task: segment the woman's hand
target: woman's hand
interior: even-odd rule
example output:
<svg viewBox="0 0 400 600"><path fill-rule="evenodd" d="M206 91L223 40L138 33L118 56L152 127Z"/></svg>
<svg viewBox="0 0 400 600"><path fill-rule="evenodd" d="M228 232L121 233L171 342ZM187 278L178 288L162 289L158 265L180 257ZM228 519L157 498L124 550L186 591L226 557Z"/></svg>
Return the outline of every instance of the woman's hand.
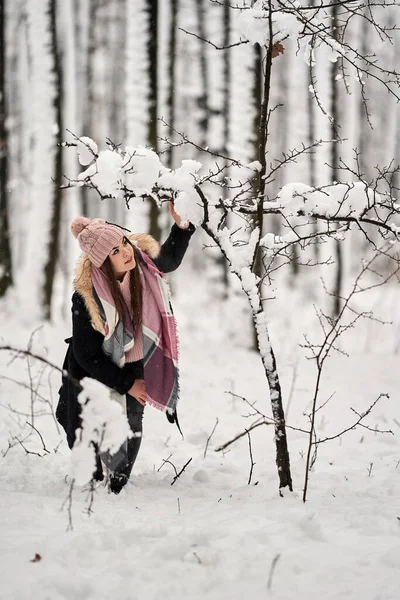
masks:
<svg viewBox="0 0 400 600"><path fill-rule="evenodd" d="M146 403L146 394L145 383L143 379L137 379L127 393L136 399L138 402L144 406Z"/></svg>
<svg viewBox="0 0 400 600"><path fill-rule="evenodd" d="M182 223L182 221L180 217L176 212L174 208L174 206L172 202L170 202L169 205L171 215L178 227L182 229L188 229L189 225L190 225L189 221Z"/></svg>

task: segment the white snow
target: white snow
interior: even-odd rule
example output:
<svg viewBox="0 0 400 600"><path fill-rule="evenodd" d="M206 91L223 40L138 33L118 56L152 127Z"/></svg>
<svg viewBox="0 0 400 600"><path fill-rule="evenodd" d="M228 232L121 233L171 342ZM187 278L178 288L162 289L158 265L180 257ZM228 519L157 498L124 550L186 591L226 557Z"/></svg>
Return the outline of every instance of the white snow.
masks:
<svg viewBox="0 0 400 600"><path fill-rule="evenodd" d="M126 439L133 436L121 405L110 396L110 390L98 381L89 378L85 378L80 381L83 389L80 393L78 399L82 407L81 415L83 426L71 453L71 476L79 486L89 482L95 469L95 455L93 443L97 444L99 451L114 454Z"/></svg>
<svg viewBox="0 0 400 600"><path fill-rule="evenodd" d="M380 202L380 195L370 188L362 181L357 182L337 183L324 187L320 189L312 187L302 183L292 183L284 185L278 195L278 204L282 209L282 214L289 216L294 216L301 212L307 215L319 215L327 217L360 217L365 210Z"/></svg>
<svg viewBox="0 0 400 600"><path fill-rule="evenodd" d="M388 287L384 296L373 292L366 304L376 306L377 314L396 323L384 329L370 321L348 334L346 347L351 356L333 355L321 386L321 403L335 392L329 403L317 414L317 433L320 438L334 434L355 421L351 406L362 413L382 391L390 393L390 399L382 399L366 422L371 428L392 429L395 435L374 433L360 428L319 447L318 459L311 473L308 503L301 503L307 436L299 431L288 430L294 491L279 498L272 425L260 427L250 433L255 465L251 485L247 485L251 465L247 435L221 453L214 450L250 426L258 418L247 416L255 411L228 391L256 402L255 408L271 416L263 368L256 353L231 341L225 333L229 327L237 328L239 313L229 304L221 321L217 305L193 300L205 297L201 281L190 279L191 294L174 301L181 334L182 397L179 414L185 440L160 412L146 407L142 447L129 484L118 497L108 493L102 482L96 487L91 515L87 514L90 498L84 487L74 486L71 509L73 529L68 531L68 496L71 478L71 455L50 414L36 417L35 425L43 435L49 453L45 453L39 438L24 422L30 419L11 410L29 413L30 392L9 380L0 379L0 509L2 517L0 597L17 599L40 598L76 600L120 598L124 600L198 599L223 600L227 598L260 600L271 597L281 600L304 599L397 600L399 579L400 407L398 400L399 300L397 287ZM270 315L270 326L282 383L289 426L306 429L315 375L314 368L297 344L304 330L312 336L318 330L310 301L293 287L282 289ZM68 324L46 325L37 342L48 348L48 357L60 363L66 348L61 339L68 334ZM30 382L25 359L11 361L9 353L0 352L1 372L10 378ZM10 321L2 327L2 336L25 348L29 335ZM41 377L37 392L55 402L59 375L52 373L50 387L46 377ZM11 434L22 440L26 448L43 456L26 455L19 442L6 453ZM191 457L191 463L172 487L175 472L168 459L179 471ZM49 413L48 406L36 398L36 410ZM41 367L35 363L31 374L38 383ZM219 418L205 456L206 443ZM42 559L31 563L37 553Z"/></svg>
<svg viewBox="0 0 400 600"><path fill-rule="evenodd" d="M197 175L203 165L199 161L188 160L183 160L180 167L174 170L165 169L158 180L159 186L177 192L174 202L175 209L184 222L188 220L195 225L199 225L203 219L203 208L201 204L195 188L197 181Z"/></svg>
<svg viewBox="0 0 400 600"><path fill-rule="evenodd" d="M159 157L154 151L142 147L134 148L128 145L125 149L125 153L123 169L125 172L125 183L127 187L135 192L136 196L151 192L157 181L162 167Z"/></svg>
<svg viewBox="0 0 400 600"><path fill-rule="evenodd" d="M252 44L268 45L269 41L269 13L263 0L257 0L252 7L241 11L237 11L236 19L238 28L244 38L249 40ZM287 37L291 37L297 39L304 27L300 19L296 18L295 14L274 10L272 17L272 33L274 42L282 41Z"/></svg>
<svg viewBox="0 0 400 600"><path fill-rule="evenodd" d="M86 136L79 137L77 144L77 151L79 163L84 166L88 165L97 157L98 151L98 147L96 143L90 138Z"/></svg>
<svg viewBox="0 0 400 600"><path fill-rule="evenodd" d="M99 190L102 194L116 198L123 198L122 186L124 182L123 165L123 158L119 153L111 150L106 150L100 152L96 162L97 171L91 178L92 182Z"/></svg>

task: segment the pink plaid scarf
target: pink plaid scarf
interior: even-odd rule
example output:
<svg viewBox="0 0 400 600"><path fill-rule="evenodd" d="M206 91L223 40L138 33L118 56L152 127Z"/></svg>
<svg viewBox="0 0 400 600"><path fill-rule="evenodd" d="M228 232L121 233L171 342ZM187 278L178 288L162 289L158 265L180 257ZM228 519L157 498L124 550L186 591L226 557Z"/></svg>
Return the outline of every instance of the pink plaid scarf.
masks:
<svg viewBox="0 0 400 600"><path fill-rule="evenodd" d="M142 275L142 288L143 299L142 322L144 373L148 403L163 411L174 412L179 396L178 341L175 318L171 306L169 288L164 276L145 253L136 248L140 258L138 266ZM135 343L133 332L132 322L128 318L121 321L115 326L118 320L118 314L104 273L92 265L92 279L95 298L99 308L105 331L103 350L115 363L122 367L125 362L126 355ZM129 271L124 278L124 285L129 286L129 279L125 281L130 275Z"/></svg>

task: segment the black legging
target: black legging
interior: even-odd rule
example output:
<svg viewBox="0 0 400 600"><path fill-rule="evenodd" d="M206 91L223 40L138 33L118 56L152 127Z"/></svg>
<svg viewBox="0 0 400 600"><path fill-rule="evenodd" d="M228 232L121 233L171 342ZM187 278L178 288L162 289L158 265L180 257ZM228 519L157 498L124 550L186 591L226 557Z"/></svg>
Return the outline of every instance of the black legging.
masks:
<svg viewBox="0 0 400 600"><path fill-rule="evenodd" d="M144 406L131 396L126 393L126 406L128 423L134 435L123 443L119 449L115 454L111 455L107 452L101 454L101 459L112 472L114 476L122 476L128 480L140 448L143 428L142 425Z"/></svg>

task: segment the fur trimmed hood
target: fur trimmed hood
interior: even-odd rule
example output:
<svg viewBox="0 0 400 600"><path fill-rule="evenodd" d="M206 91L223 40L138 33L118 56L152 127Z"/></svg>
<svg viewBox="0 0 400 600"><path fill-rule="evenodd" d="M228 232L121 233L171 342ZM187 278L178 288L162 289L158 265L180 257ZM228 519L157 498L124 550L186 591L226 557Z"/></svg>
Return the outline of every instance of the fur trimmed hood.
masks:
<svg viewBox="0 0 400 600"><path fill-rule="evenodd" d="M83 298L86 307L89 313L92 325L94 329L104 335L104 329L103 322L101 318L99 308L93 294L93 287L91 275L92 263L86 254L82 254L77 263L75 271L75 275L73 283L74 290ZM160 249L159 243L151 236L147 234L134 234L126 237L142 251L146 253L151 259L155 259L159 255Z"/></svg>

